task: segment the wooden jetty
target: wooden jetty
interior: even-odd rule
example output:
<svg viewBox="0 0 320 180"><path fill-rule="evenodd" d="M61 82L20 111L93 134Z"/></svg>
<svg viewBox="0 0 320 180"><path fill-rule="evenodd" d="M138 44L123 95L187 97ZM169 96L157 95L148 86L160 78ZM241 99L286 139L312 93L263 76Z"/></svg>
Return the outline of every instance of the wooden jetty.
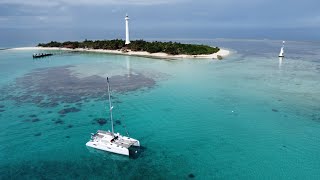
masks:
<svg viewBox="0 0 320 180"><path fill-rule="evenodd" d="M33 58L40 58L48 56L52 56L54 54L50 53L40 53L38 54L34 53L33 56Z"/></svg>

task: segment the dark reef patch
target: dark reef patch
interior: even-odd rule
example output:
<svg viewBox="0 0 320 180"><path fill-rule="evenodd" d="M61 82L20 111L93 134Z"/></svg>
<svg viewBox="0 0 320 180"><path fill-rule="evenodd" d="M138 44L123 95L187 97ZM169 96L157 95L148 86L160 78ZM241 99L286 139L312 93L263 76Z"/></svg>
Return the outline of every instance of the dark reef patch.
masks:
<svg viewBox="0 0 320 180"><path fill-rule="evenodd" d="M170 108L164 108L163 111L168 112L170 112L174 109Z"/></svg>
<svg viewBox="0 0 320 180"><path fill-rule="evenodd" d="M79 112L80 110L80 109L73 107L69 108L63 109L58 112L60 114L65 114L73 112Z"/></svg>
<svg viewBox="0 0 320 180"><path fill-rule="evenodd" d="M44 97L42 96L34 96L33 99L33 103L39 104L40 103L44 100Z"/></svg>
<svg viewBox="0 0 320 180"><path fill-rule="evenodd" d="M59 66L61 67L39 68L15 80L14 84L9 85L0 89L0 92L6 92L6 94L3 98L3 100L14 100L17 104L24 103L33 103L40 107L55 107L61 104L67 104L74 103L78 106L81 106L81 102L87 102L91 99L100 100L104 100L107 98L106 87L106 78L95 75L79 78L69 69L74 66ZM143 88L150 88L155 86L155 80L142 74L136 73L129 77L126 75L119 75L110 77L110 83L113 91L123 93L136 90Z"/></svg>
<svg viewBox="0 0 320 180"><path fill-rule="evenodd" d="M107 119L103 118L95 118L94 121L96 122L101 126L102 126L107 123Z"/></svg>
<svg viewBox="0 0 320 180"><path fill-rule="evenodd" d="M70 124L70 125L67 126L67 128L72 128L74 126Z"/></svg>
<svg viewBox="0 0 320 180"><path fill-rule="evenodd" d="M4 105L0 105L0 108L4 108L5 106Z"/></svg>
<svg viewBox="0 0 320 180"><path fill-rule="evenodd" d="M123 102L119 100L116 100L112 103L117 104L121 104Z"/></svg>
<svg viewBox="0 0 320 180"><path fill-rule="evenodd" d="M35 122L37 122L41 120L38 118L34 118L30 121Z"/></svg>
<svg viewBox="0 0 320 180"><path fill-rule="evenodd" d="M121 121L120 120L116 120L115 123L117 125L121 125Z"/></svg>
<svg viewBox="0 0 320 180"><path fill-rule="evenodd" d="M280 112L276 109L272 109L273 112Z"/></svg>
<svg viewBox="0 0 320 180"><path fill-rule="evenodd" d="M318 114L312 114L311 117L313 121L320 122L320 115Z"/></svg>
<svg viewBox="0 0 320 180"><path fill-rule="evenodd" d="M1 109L0 108L0 112L5 112L5 110Z"/></svg>
<svg viewBox="0 0 320 180"><path fill-rule="evenodd" d="M51 107L55 107L59 105L59 103L57 102L42 102L44 103L36 104L40 107L47 108Z"/></svg>
<svg viewBox="0 0 320 180"><path fill-rule="evenodd" d="M64 124L64 121L60 119L56 119L54 122L56 123L54 124Z"/></svg>
<svg viewBox="0 0 320 180"><path fill-rule="evenodd" d="M76 106L82 106L82 103L76 103Z"/></svg>
<svg viewBox="0 0 320 180"><path fill-rule="evenodd" d="M42 133L37 133L35 134L33 135L35 136L41 136Z"/></svg>
<svg viewBox="0 0 320 180"><path fill-rule="evenodd" d="M187 176L190 178L195 178L195 175L191 173Z"/></svg>
<svg viewBox="0 0 320 180"><path fill-rule="evenodd" d="M70 138L70 136L65 136L66 138Z"/></svg>
<svg viewBox="0 0 320 180"><path fill-rule="evenodd" d="M167 179L173 175L169 173L173 170L157 165L159 164L151 164L146 161L135 163L136 166L128 165L128 163L116 161L110 158L108 158L101 160L101 153L97 156L92 156L80 157L76 160L55 159L51 160L38 160L34 158L34 160L26 160L10 162L5 162L0 165L1 172L0 179L7 180L11 180L20 179L24 180L31 179L41 179L45 180L54 179L124 179ZM129 173L123 173L117 174L117 178L114 178L115 174L119 172L131 172ZM71 138L68 136L62 136L66 138ZM137 166L142 166L139 168L134 168ZM178 175L174 174L175 178Z"/></svg>
<svg viewBox="0 0 320 180"><path fill-rule="evenodd" d="M36 118L38 116L34 114L33 115L29 115L30 118Z"/></svg>

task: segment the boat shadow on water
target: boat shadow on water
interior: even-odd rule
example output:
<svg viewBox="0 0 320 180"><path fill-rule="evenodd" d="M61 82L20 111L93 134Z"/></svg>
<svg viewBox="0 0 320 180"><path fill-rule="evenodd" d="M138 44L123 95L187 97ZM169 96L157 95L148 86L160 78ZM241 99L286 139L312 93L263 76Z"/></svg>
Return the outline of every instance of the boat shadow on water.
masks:
<svg viewBox="0 0 320 180"><path fill-rule="evenodd" d="M138 159L139 157L143 157L144 153L145 152L147 148L143 146L138 146L140 147L135 146L131 146L129 149L129 158L132 159Z"/></svg>
<svg viewBox="0 0 320 180"><path fill-rule="evenodd" d="M135 147L133 146L129 148L129 156L125 156L123 155L117 154L110 152L101 150L86 146L89 152L95 155L103 158L104 159L108 159L116 161L127 161L131 159L138 159L139 157L143 157L143 152L146 151L146 147L141 146L139 147Z"/></svg>

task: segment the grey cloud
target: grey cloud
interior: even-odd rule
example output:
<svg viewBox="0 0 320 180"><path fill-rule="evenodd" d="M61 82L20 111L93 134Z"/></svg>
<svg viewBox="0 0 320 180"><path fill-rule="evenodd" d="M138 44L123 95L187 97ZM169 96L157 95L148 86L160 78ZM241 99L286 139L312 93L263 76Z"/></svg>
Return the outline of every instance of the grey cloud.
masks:
<svg viewBox="0 0 320 180"><path fill-rule="evenodd" d="M9 4L35 6L53 7L61 5L74 5L78 6L85 5L152 5L167 4L171 4L185 2L187 1L179 0L0 0L0 4Z"/></svg>

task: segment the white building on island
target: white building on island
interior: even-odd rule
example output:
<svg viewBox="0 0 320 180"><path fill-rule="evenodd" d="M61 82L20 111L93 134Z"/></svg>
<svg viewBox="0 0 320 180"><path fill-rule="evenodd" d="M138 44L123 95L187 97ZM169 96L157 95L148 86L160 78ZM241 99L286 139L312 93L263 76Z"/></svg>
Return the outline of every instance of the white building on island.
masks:
<svg viewBox="0 0 320 180"><path fill-rule="evenodd" d="M130 44L129 33L129 21L128 23L129 18L127 14L125 18L126 30L126 38L125 43L126 45Z"/></svg>

